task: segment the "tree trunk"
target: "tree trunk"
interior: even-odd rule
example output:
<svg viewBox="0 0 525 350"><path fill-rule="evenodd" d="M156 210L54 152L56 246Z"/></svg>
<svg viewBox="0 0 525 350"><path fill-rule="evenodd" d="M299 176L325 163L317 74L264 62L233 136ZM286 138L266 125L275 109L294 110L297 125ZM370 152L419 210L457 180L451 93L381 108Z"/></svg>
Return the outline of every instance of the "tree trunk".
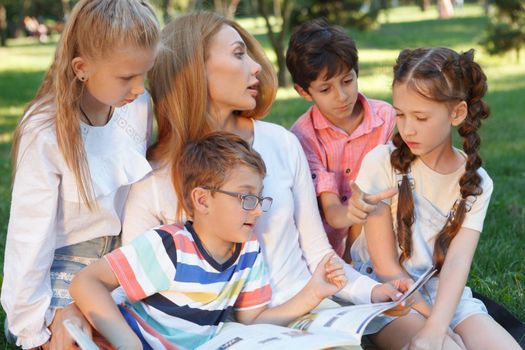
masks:
<svg viewBox="0 0 525 350"><path fill-rule="evenodd" d="M214 0L214 8L216 12L222 15L226 15L226 11L224 1L227 1L225 0Z"/></svg>
<svg viewBox="0 0 525 350"><path fill-rule="evenodd" d="M237 8L240 2L240 0L231 0L231 1L228 7L226 17L233 20L234 19Z"/></svg>
<svg viewBox="0 0 525 350"><path fill-rule="evenodd" d="M275 17L278 18L280 17L281 11L281 7L280 0L273 0L273 12Z"/></svg>
<svg viewBox="0 0 525 350"><path fill-rule="evenodd" d="M63 20L66 21L69 17L71 9L70 2L70 0L61 0L63 13Z"/></svg>
<svg viewBox="0 0 525 350"><path fill-rule="evenodd" d="M0 4L0 46L4 47L7 46L7 18L5 6L2 4Z"/></svg>
<svg viewBox="0 0 525 350"><path fill-rule="evenodd" d="M169 0L163 0L162 3L162 12L164 24L168 23L170 21L171 17L169 13L170 6L171 6L170 2L172 2Z"/></svg>
<svg viewBox="0 0 525 350"><path fill-rule="evenodd" d="M420 7L422 12L423 12L427 11L430 5L430 0L420 0Z"/></svg>
<svg viewBox="0 0 525 350"><path fill-rule="evenodd" d="M24 18L26 17L30 4L30 0L22 0L20 10L19 20L17 25L16 32L16 36L18 36L19 32L26 33L25 28L24 22Z"/></svg>
<svg viewBox="0 0 525 350"><path fill-rule="evenodd" d="M258 9L266 24L267 30L267 34L270 40L271 45L276 55L277 59L278 72L277 73L279 86L283 87L287 85L287 77L286 72L287 72L285 60L285 54L284 43L285 35L289 30L290 14L291 16L292 6L289 0L284 0L282 4L280 4L280 11L278 19L281 23L281 30L277 33L274 32L269 19L269 12L266 8L263 0L257 0Z"/></svg>

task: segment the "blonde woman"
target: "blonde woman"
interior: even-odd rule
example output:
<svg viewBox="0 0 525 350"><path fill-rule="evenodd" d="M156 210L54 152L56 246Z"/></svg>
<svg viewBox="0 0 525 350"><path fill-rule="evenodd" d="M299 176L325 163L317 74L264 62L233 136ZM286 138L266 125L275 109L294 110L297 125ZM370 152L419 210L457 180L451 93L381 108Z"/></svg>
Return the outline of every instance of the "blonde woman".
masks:
<svg viewBox="0 0 525 350"><path fill-rule="evenodd" d="M151 115L150 98L144 88L145 75L153 65L158 49L160 30L152 9L142 0L81 0L75 5L58 45L54 60L36 96L29 105L15 132L13 146L13 188L11 210L5 253L4 274L1 299L10 333L17 338L16 344L24 348L68 348L63 338L56 335L49 339L63 317L63 307L72 302L68 292L69 284L75 273L119 244L122 214L130 185L152 170L145 157Z"/></svg>
<svg viewBox="0 0 525 350"><path fill-rule="evenodd" d="M276 77L271 64L256 39L236 23L213 13L199 12L182 16L166 26L162 33L163 48L149 76L159 130L158 142L149 150L149 155L156 169L152 174L132 187L125 212L123 239L126 243L151 227L176 222L181 218L181 206L177 206L178 179L179 173L174 164L179 157L184 143L213 130L223 130L235 133L251 144L262 157L267 167L267 175L264 180L262 196L272 196L274 200L271 211L259 219L254 231L258 238L271 275L272 306L286 302L305 286L315 268L324 256L333 251L326 237L317 207L317 202L306 158L296 137L281 126L261 121L269 110L276 94ZM345 270L349 283L338 295L357 303L394 299L398 291L389 285L377 283L346 265Z"/></svg>

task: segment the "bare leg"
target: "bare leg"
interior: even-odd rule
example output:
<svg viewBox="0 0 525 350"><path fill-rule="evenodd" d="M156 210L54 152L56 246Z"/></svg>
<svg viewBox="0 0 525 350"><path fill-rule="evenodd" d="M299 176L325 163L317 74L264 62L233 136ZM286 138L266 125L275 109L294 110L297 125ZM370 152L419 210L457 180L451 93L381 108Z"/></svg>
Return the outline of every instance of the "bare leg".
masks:
<svg viewBox="0 0 525 350"><path fill-rule="evenodd" d="M370 339L381 349L387 350L407 349L411 340L424 326L426 318L418 314L410 314L396 319L376 334L370 336ZM443 349L452 350L461 350L461 347L451 338L447 335L445 338L443 345Z"/></svg>
<svg viewBox="0 0 525 350"><path fill-rule="evenodd" d="M519 345L509 333L489 316L484 314L476 314L465 319L456 327L455 332L461 336L468 350L469 349L495 349L518 350L522 348Z"/></svg>
<svg viewBox="0 0 525 350"><path fill-rule="evenodd" d="M370 339L381 349L402 349L405 345L409 344L413 336L424 326L425 318L418 314L410 314L398 318L386 326L378 333L370 336Z"/></svg>

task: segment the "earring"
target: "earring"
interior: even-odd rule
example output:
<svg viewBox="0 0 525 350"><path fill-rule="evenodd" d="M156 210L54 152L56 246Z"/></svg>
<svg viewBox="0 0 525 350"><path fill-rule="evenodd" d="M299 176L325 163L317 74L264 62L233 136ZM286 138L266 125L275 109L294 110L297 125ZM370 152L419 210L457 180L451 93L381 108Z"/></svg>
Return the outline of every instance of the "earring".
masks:
<svg viewBox="0 0 525 350"><path fill-rule="evenodd" d="M83 82L86 80L85 76L79 76L78 79Z"/></svg>

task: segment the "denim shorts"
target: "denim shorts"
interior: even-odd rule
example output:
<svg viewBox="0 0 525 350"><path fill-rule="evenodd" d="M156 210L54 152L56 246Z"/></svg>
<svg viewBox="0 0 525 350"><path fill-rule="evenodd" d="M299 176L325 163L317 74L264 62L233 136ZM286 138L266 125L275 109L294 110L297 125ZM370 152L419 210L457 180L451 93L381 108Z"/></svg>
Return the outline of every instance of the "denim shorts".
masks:
<svg viewBox="0 0 525 350"><path fill-rule="evenodd" d="M74 276L82 269L105 255L121 245L121 240L120 236L106 236L68 246L63 247L56 250L50 272L51 279L52 297L50 306L53 308L61 308L69 304L73 301L69 293L69 287Z"/></svg>
<svg viewBox="0 0 525 350"><path fill-rule="evenodd" d="M75 274L85 267L121 245L121 237L120 236L106 236L68 246L63 247L56 250L50 272L51 278L52 296L50 308L61 308L73 302L68 290L71 282ZM12 344L16 344L16 337L8 329L7 318L4 323L4 334L8 343Z"/></svg>

